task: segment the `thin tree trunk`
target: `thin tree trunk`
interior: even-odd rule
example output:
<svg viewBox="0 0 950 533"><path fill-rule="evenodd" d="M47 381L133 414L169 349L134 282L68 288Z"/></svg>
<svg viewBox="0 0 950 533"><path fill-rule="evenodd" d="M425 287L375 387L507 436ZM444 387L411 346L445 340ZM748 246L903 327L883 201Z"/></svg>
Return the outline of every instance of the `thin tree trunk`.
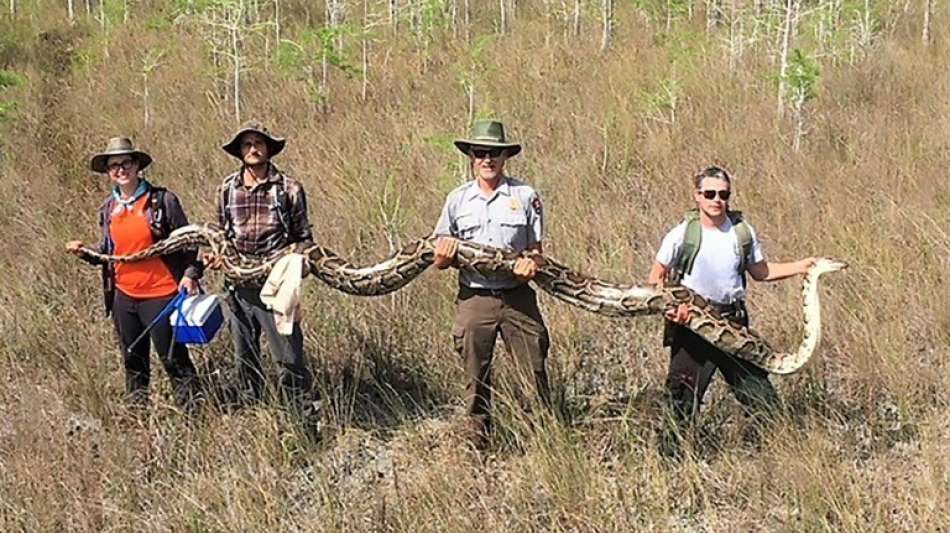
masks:
<svg viewBox="0 0 950 533"><path fill-rule="evenodd" d="M468 85L467 89L468 103L468 123L469 127L473 123L474 119L475 107L475 92L474 79Z"/></svg>
<svg viewBox="0 0 950 533"><path fill-rule="evenodd" d="M15 17L16 15L16 0L10 0L9 5L9 10L11 17Z"/></svg>
<svg viewBox="0 0 950 533"><path fill-rule="evenodd" d="M464 26L464 37L466 42L470 42L471 14L470 4L470 0L464 0L464 16L463 20Z"/></svg>
<svg viewBox="0 0 950 533"><path fill-rule="evenodd" d="M544 10L545 32L545 49L549 46L551 38L552 29L551 18L551 0L543 0Z"/></svg>
<svg viewBox="0 0 950 533"><path fill-rule="evenodd" d="M361 81L361 102L365 103L367 99L368 89L368 70L369 66L368 57L368 40L366 30L368 23L368 0L363 0L363 19L362 21L363 29L361 41L361 68L362 72Z"/></svg>
<svg viewBox="0 0 950 533"><path fill-rule="evenodd" d="M143 116L144 127L146 130L149 126L150 122L149 97L149 89L148 70L143 73L143 110L144 118Z"/></svg>
<svg viewBox="0 0 950 533"><path fill-rule="evenodd" d="M805 133L805 127L806 113L804 97L803 95L796 95L794 103L795 117L795 122L796 124L793 145L794 152L799 152L801 148L801 143Z"/></svg>
<svg viewBox="0 0 950 533"><path fill-rule="evenodd" d="M278 46L280 46L281 38L281 30L280 7L280 0L274 0L274 15L275 37L276 42Z"/></svg>
<svg viewBox="0 0 950 533"><path fill-rule="evenodd" d="M499 0L500 15L500 33L504 34L507 33L508 22L507 17L507 6L506 0Z"/></svg>
<svg viewBox="0 0 950 533"><path fill-rule="evenodd" d="M468 100L468 106L467 121L465 129L470 128L474 120L475 110L475 84L474 78L468 82L466 89ZM458 159L462 162L461 167L462 169L460 177L463 180L469 180L473 179L473 169L467 157L460 153Z"/></svg>
<svg viewBox="0 0 950 533"><path fill-rule="evenodd" d="M932 36L931 27L933 16L934 6L933 0L924 0L925 3L924 8L924 13L922 33L922 42L925 47L931 43Z"/></svg>
<svg viewBox="0 0 950 533"><path fill-rule="evenodd" d="M398 35L398 0L389 0L389 21L391 29L393 36Z"/></svg>
<svg viewBox="0 0 950 533"><path fill-rule="evenodd" d="M610 45L613 29L613 0L603 0L603 30L601 48L601 52L606 52Z"/></svg>
<svg viewBox="0 0 950 533"><path fill-rule="evenodd" d="M67 0L68 17L70 21L74 20L75 15L74 8L74 0Z"/></svg>
<svg viewBox="0 0 950 533"><path fill-rule="evenodd" d="M575 0L574 7L573 17L572 34L575 38L579 36L581 28L581 13L582 11L581 0Z"/></svg>
<svg viewBox="0 0 950 533"><path fill-rule="evenodd" d="M240 95L240 69L241 65L239 43L237 26L238 21L236 16L231 29L233 61L233 88L234 110L236 123L240 123L241 118Z"/></svg>
<svg viewBox="0 0 950 533"><path fill-rule="evenodd" d="M449 7L450 11L450 23L452 30L452 34L454 39L458 39L459 35L458 6L458 0L452 0Z"/></svg>
<svg viewBox="0 0 950 533"><path fill-rule="evenodd" d="M673 9L672 0L667 0L666 18L665 25L665 30L668 34L671 30L672 26L673 13Z"/></svg>
<svg viewBox="0 0 950 533"><path fill-rule="evenodd" d="M721 2L723 0L707 0L706 5L706 31L709 32L722 24L723 14Z"/></svg>
<svg viewBox="0 0 950 533"><path fill-rule="evenodd" d="M329 96L328 91L329 91L328 84L329 67L326 49L324 49L322 53L321 64L321 83L320 92L322 100L321 105L321 111L326 112L328 109Z"/></svg>
<svg viewBox="0 0 950 533"><path fill-rule="evenodd" d="M783 25L783 36L780 57L779 82L777 104L777 113L779 117L783 116L784 110L784 100L786 89L786 84L785 80L788 68L788 59L792 30L792 23L794 18L795 4L796 0L786 0L786 8L785 17Z"/></svg>
<svg viewBox="0 0 950 533"><path fill-rule="evenodd" d="M731 4L731 8L729 24L729 69L734 73L739 60L743 53L744 43L743 19L739 15L736 8L736 2L733 0Z"/></svg>

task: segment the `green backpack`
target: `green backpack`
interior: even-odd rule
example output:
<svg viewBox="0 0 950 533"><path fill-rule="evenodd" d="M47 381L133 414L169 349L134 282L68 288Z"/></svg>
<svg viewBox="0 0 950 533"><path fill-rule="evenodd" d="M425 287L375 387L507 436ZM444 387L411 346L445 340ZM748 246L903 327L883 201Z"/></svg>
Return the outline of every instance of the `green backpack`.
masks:
<svg viewBox="0 0 950 533"><path fill-rule="evenodd" d="M683 242L676 257L674 257L667 281L668 285L678 285L686 274L691 273L696 258L700 248L702 237L702 232L699 220L699 210L694 208L688 211L685 216L686 228ZM737 235L737 252L740 258L738 270L742 277L744 286L746 281L745 274L747 258L751 254L753 243L751 230L743 218L741 211L728 211L727 215L735 228Z"/></svg>

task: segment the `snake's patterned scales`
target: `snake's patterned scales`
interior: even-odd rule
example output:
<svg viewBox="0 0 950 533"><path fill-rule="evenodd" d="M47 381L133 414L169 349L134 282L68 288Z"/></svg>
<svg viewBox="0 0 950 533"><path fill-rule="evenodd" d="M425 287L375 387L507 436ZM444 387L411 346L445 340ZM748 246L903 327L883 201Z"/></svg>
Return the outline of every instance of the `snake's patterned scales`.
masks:
<svg viewBox="0 0 950 533"><path fill-rule="evenodd" d="M724 319L697 294L685 287L656 288L644 285L610 283L576 272L548 256L534 252L515 252L461 241L454 267L494 279L510 278L514 262L521 256L533 256L540 264L534 283L555 298L589 311L609 317L633 317L660 314L681 304L689 305L691 317L687 327L718 348L774 373L787 374L799 369L810 358L820 339L820 308L816 281L821 274L846 268L846 263L821 258L805 277L803 284L804 336L796 352L777 352L755 331ZM102 261L133 262L186 249L206 247L222 259L225 276L237 285L259 282L267 276L275 263L286 254L297 253L305 256L312 274L333 288L351 295L376 296L391 293L410 283L433 263L435 236L412 241L387 259L374 265L359 267L345 260L329 249L318 245L291 245L266 258L252 257L239 254L220 229L212 225L189 225L175 231L166 239L141 252L125 256L103 255L87 248L82 249L87 254Z"/></svg>

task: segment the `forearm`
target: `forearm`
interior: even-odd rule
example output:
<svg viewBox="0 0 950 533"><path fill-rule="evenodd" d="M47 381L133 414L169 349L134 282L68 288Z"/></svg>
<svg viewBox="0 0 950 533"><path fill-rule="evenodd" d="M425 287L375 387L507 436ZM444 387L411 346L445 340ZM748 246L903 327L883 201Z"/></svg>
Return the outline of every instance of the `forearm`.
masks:
<svg viewBox="0 0 950 533"><path fill-rule="evenodd" d="M657 261L654 262L648 275L647 283L653 285L659 285L664 283L666 277L667 269L666 267Z"/></svg>
<svg viewBox="0 0 950 533"><path fill-rule="evenodd" d="M184 276L195 280L199 280L203 277L204 269L204 264L198 257L197 250L189 250L181 252L181 261L186 267L184 272Z"/></svg>
<svg viewBox="0 0 950 533"><path fill-rule="evenodd" d="M95 266L99 266L106 263L94 257L85 252L81 252L77 257L81 260L91 265Z"/></svg>
<svg viewBox="0 0 950 533"><path fill-rule="evenodd" d="M800 274L802 270L801 266L799 262L791 262L781 263L767 262L766 265L767 271L764 277L758 281L770 282L782 280Z"/></svg>
<svg viewBox="0 0 950 533"><path fill-rule="evenodd" d="M77 256L78 258L87 263L94 266L101 266L107 262L93 256L82 250ZM109 253L107 243L104 237L93 246L88 247L99 254L105 254Z"/></svg>

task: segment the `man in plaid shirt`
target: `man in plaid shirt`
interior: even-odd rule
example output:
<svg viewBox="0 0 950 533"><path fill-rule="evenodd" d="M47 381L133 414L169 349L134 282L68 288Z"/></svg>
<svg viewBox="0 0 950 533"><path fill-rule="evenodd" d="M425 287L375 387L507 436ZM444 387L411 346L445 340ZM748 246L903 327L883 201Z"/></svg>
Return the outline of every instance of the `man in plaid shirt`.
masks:
<svg viewBox="0 0 950 533"><path fill-rule="evenodd" d="M281 172L271 161L285 146L285 139L272 136L262 125L251 123L238 131L222 149L242 162L240 170L226 177L217 193L217 207L219 222L238 251L243 254L266 257L275 251L294 243L312 244L313 240L307 210L306 195L300 183ZM288 337L278 333L273 313L261 301L260 293L264 279L238 286L228 281L229 302L234 314L231 326L235 347L235 361L239 393L257 401L262 397L264 382L260 354L260 334L266 332L269 346L278 368L278 381L283 399L300 414L307 414L306 397L313 383L303 349L303 338L299 321L294 322L292 332Z"/></svg>

